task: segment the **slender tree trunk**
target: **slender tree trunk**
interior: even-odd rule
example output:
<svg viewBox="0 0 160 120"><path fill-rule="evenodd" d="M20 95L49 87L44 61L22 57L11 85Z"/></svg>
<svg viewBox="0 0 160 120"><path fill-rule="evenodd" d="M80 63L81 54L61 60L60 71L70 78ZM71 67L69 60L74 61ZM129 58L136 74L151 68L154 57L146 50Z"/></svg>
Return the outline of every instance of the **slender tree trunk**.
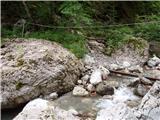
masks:
<svg viewBox="0 0 160 120"><path fill-rule="evenodd" d="M29 19L33 22L33 20L28 7L25 1L22 1L23 4L26 12Z"/></svg>

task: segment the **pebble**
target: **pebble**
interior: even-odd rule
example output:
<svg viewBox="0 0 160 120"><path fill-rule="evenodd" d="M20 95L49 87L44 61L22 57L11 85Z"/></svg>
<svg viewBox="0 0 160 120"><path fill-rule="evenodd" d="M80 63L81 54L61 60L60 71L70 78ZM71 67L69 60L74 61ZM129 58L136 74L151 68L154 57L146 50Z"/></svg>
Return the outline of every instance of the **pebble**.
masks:
<svg viewBox="0 0 160 120"><path fill-rule="evenodd" d="M95 91L95 87L91 84L88 84L87 86L87 90L90 92Z"/></svg>
<svg viewBox="0 0 160 120"><path fill-rule="evenodd" d="M76 96L85 96L89 95L89 92L85 90L87 89L84 89L84 88L80 86L75 86L77 87L74 87L73 91L73 95Z"/></svg>

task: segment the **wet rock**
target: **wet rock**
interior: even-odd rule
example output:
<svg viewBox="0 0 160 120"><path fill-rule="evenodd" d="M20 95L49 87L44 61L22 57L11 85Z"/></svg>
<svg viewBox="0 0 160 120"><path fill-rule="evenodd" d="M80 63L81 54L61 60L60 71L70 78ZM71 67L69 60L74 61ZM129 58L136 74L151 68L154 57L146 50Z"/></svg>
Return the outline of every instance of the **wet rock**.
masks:
<svg viewBox="0 0 160 120"><path fill-rule="evenodd" d="M148 79L144 77L140 78L141 83L145 85L152 85L152 82Z"/></svg>
<svg viewBox="0 0 160 120"><path fill-rule="evenodd" d="M106 80L108 81L103 81L104 84L110 86L111 86L117 89L120 85L119 82L118 82L114 80Z"/></svg>
<svg viewBox="0 0 160 120"><path fill-rule="evenodd" d="M86 75L81 78L81 79L83 83L84 84L85 84L89 81L90 77L87 73Z"/></svg>
<svg viewBox="0 0 160 120"><path fill-rule="evenodd" d="M152 87L148 92L143 98L141 102L141 103L136 111L137 112L138 110L139 115L138 117L140 120L144 118L150 120L158 120L160 117L160 81L156 81Z"/></svg>
<svg viewBox="0 0 160 120"><path fill-rule="evenodd" d="M130 80L130 83L126 86L131 87L135 87L139 85L139 84L148 85L152 85L152 82L148 79L144 77L138 77L140 78L135 78Z"/></svg>
<svg viewBox="0 0 160 120"><path fill-rule="evenodd" d="M90 84L87 85L87 90L90 92L95 91L95 89L94 85Z"/></svg>
<svg viewBox="0 0 160 120"><path fill-rule="evenodd" d="M91 84L95 85L101 82L102 82L102 76L101 78L102 74L100 69L95 69L97 70L93 71L92 75L91 73L90 82Z"/></svg>
<svg viewBox="0 0 160 120"><path fill-rule="evenodd" d="M133 108L139 106L139 105L141 101L141 99L137 99L139 100L134 100L130 101L130 100L125 102L128 107Z"/></svg>
<svg viewBox="0 0 160 120"><path fill-rule="evenodd" d="M87 92L85 88L84 90L84 88L80 86L75 86L77 87L74 87L73 91L73 95L76 96L85 96L89 95L88 90Z"/></svg>
<svg viewBox="0 0 160 120"><path fill-rule="evenodd" d="M134 115L132 110L123 103L120 103L116 105L115 106L103 109L99 111L97 116L96 120L138 120L135 115Z"/></svg>
<svg viewBox="0 0 160 120"><path fill-rule="evenodd" d="M149 91L148 90L144 85L139 84L137 88L134 89L134 94L142 97L145 95L147 95L145 94Z"/></svg>
<svg viewBox="0 0 160 120"><path fill-rule="evenodd" d="M20 104L25 103L37 97L42 94L43 96L47 95L56 91L57 93L62 94L72 90L76 83L81 73L82 67L83 69L83 64L73 54L56 43L43 40L29 39L20 39L18 38L13 41L7 41L7 46L1 49L2 51L1 67L2 73L1 89L2 99L2 108L10 108L15 107Z"/></svg>
<svg viewBox="0 0 160 120"><path fill-rule="evenodd" d="M131 79L129 84L126 86L131 87L136 87L140 82L140 78L133 78L135 79Z"/></svg>
<svg viewBox="0 0 160 120"><path fill-rule="evenodd" d="M41 99L34 99L36 100L31 101L23 108L22 112L21 112L12 120L54 120L52 119L57 120L80 120L80 118L75 116L74 116L72 111L67 111L58 107L53 104L49 104L49 102L45 100Z"/></svg>
<svg viewBox="0 0 160 120"><path fill-rule="evenodd" d="M114 93L114 88L111 86L107 85L103 82L99 84L98 84L96 88L96 92L101 95L113 95Z"/></svg>
<svg viewBox="0 0 160 120"><path fill-rule="evenodd" d="M158 65L159 63L160 65L160 59L158 57L154 56L152 59L151 57L147 63L149 67L154 67Z"/></svg>
<svg viewBox="0 0 160 120"><path fill-rule="evenodd" d="M100 66L99 69L100 69L102 74L101 75L103 80L105 80L109 77L108 76L110 73L108 69L102 66Z"/></svg>
<svg viewBox="0 0 160 120"><path fill-rule="evenodd" d="M154 70L156 69L147 71L147 75L153 78L157 78L160 79L160 70Z"/></svg>

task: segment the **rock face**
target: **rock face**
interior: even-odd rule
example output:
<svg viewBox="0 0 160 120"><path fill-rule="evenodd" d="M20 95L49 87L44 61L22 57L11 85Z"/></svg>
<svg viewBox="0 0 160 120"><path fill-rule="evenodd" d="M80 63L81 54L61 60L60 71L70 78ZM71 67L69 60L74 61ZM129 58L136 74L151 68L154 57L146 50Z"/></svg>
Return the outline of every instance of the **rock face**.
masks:
<svg viewBox="0 0 160 120"><path fill-rule="evenodd" d="M90 45L90 43L88 43L89 45L90 53L87 55L91 57L90 58L94 59L94 63L92 62L93 63L92 66L97 66L101 65L107 68L113 69L124 68L133 66L138 65L142 65L148 60L149 54L149 44L145 40L137 38L133 38L138 41L139 41L140 44L138 44L139 48L135 48L132 42L125 45L121 48L117 50L110 56L105 55L103 51L102 53L103 50L99 50L98 47L99 49L99 43L98 43ZM100 47L100 49L106 49L106 47ZM141 45L144 47L140 47ZM89 65L91 64L86 64ZM96 42L98 42L97 40ZM96 47L97 49L95 49ZM100 45L101 46L103 45ZM98 50L98 53L97 51Z"/></svg>
<svg viewBox="0 0 160 120"><path fill-rule="evenodd" d="M126 106L125 104L120 103L118 104L111 109L111 108L102 109L98 114L96 120L139 120L135 117L137 116L134 116L133 111Z"/></svg>
<svg viewBox="0 0 160 120"><path fill-rule="evenodd" d="M51 93L56 92L59 94L65 93L72 90L75 84L78 79L81 72L81 69L83 66L79 60L71 53L57 44L49 41L32 39L27 40L21 39L17 39L6 43L5 47L2 48L1 57L2 78L1 85L2 95L2 99L1 103L3 108L9 108L14 107L22 103L24 103L40 95L48 95Z"/></svg>
<svg viewBox="0 0 160 120"><path fill-rule="evenodd" d="M41 99L36 99L32 101L27 104L22 111L22 112L17 115L13 120L79 120L81 119L73 115L73 110L71 111L67 111L59 108L53 105L50 105L48 101Z"/></svg>
<svg viewBox="0 0 160 120"><path fill-rule="evenodd" d="M139 113L140 113L139 116L136 116L141 120L141 119L154 120L158 120L160 117L160 81L157 81L152 87L149 91L143 98L141 103L138 109Z"/></svg>

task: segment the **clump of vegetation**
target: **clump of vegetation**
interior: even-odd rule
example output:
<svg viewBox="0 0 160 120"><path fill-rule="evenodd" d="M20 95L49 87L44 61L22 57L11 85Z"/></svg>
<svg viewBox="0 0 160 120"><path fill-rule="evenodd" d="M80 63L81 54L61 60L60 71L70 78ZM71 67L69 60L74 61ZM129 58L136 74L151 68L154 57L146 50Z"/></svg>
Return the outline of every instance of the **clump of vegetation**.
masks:
<svg viewBox="0 0 160 120"><path fill-rule="evenodd" d="M24 65L24 60L22 59L18 59L17 62L17 67Z"/></svg>
<svg viewBox="0 0 160 120"><path fill-rule="evenodd" d="M110 29L106 30L106 42L105 40L106 45L107 49L106 47L105 53L108 55L112 55L110 54L113 53L113 52L121 47L122 47L122 45L126 42L126 38L131 37L133 33L133 30L131 28L127 27L119 27L121 28Z"/></svg>
<svg viewBox="0 0 160 120"><path fill-rule="evenodd" d="M87 51L87 49L85 45L86 43L85 37L82 35L80 35L76 33L70 33L72 32L62 30L62 31L59 30L55 31L47 30L49 31L44 31L34 32L25 36L27 38L36 38L45 39L50 41L54 41L59 43L63 45L62 46L68 49L75 54L78 58L82 58Z"/></svg>
<svg viewBox="0 0 160 120"><path fill-rule="evenodd" d="M18 90L24 86L24 84L22 82L18 81L17 80L16 84L15 88L16 86L16 90Z"/></svg>

